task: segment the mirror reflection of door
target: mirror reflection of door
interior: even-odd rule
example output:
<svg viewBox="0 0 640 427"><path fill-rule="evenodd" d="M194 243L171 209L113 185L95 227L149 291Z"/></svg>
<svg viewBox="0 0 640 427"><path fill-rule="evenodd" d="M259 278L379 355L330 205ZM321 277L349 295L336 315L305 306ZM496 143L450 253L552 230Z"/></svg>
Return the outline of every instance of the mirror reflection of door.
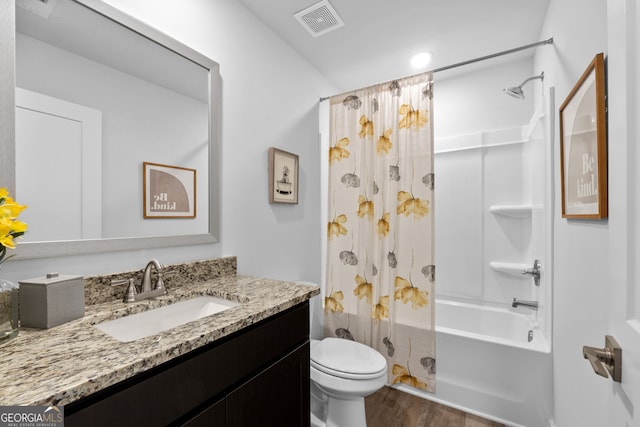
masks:
<svg viewBox="0 0 640 427"><path fill-rule="evenodd" d="M21 240L25 242L100 238L102 234L101 201L101 175L102 115L99 111L33 92L16 88L16 186L19 190L21 202L30 207L22 213L22 220L28 224L29 230Z"/></svg>

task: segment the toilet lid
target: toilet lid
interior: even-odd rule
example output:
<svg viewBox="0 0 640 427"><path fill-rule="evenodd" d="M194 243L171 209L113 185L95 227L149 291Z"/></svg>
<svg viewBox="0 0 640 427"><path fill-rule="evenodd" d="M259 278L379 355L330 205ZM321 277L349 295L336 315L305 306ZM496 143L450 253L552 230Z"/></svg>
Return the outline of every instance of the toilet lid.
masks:
<svg viewBox="0 0 640 427"><path fill-rule="evenodd" d="M386 359L377 351L363 344L356 342L344 339L330 337L322 340L312 347L311 352L311 365L317 369L329 374L345 378L357 378L364 379L375 378L386 372L387 366Z"/></svg>

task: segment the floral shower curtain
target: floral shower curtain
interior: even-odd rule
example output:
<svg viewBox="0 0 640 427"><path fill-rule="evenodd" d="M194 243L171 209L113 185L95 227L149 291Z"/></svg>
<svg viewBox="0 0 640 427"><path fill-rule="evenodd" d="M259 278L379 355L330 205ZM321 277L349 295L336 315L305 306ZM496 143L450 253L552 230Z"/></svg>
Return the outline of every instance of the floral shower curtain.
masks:
<svg viewBox="0 0 640 427"><path fill-rule="evenodd" d="M325 302L325 335L355 340L376 349L387 358L389 384L402 383L431 392L435 391L435 358L434 285L435 281L433 200L434 180L433 166L432 91L433 85L431 72L361 90L347 96L336 96L330 99L330 123L327 282Z"/></svg>

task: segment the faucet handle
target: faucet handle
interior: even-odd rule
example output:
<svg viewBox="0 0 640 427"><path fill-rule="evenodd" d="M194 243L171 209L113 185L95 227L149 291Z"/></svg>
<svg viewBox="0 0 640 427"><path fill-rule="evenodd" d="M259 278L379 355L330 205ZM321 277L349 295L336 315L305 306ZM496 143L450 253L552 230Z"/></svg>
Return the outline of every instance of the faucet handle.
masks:
<svg viewBox="0 0 640 427"><path fill-rule="evenodd" d="M130 283L129 282L129 279L112 279L110 282L110 286L115 287L115 286L119 286Z"/></svg>
<svg viewBox="0 0 640 427"><path fill-rule="evenodd" d="M542 265L538 259L537 258L534 262L533 267L529 269L525 269L521 271L521 274L526 275L530 275L533 277L535 285L538 286L540 285L540 281L541 269Z"/></svg>
<svg viewBox="0 0 640 427"><path fill-rule="evenodd" d="M135 281L132 277L128 279L128 284L123 301L123 302L128 303L137 301L136 300L136 292Z"/></svg>
<svg viewBox="0 0 640 427"><path fill-rule="evenodd" d="M163 273L160 271L158 271L157 275L158 277L157 278L156 285L154 290L165 290L166 292L166 289L164 285L163 277Z"/></svg>
<svg viewBox="0 0 640 427"><path fill-rule="evenodd" d="M137 294L135 285L135 281L132 277L128 279L112 279L110 283L111 287L120 286L126 284L128 285L124 295L123 302L136 302L136 294Z"/></svg>
<svg viewBox="0 0 640 427"><path fill-rule="evenodd" d="M175 270L171 270L165 271L159 270L157 274L158 278L156 284L155 289L161 289L166 291L166 288L164 284L164 278L170 277L176 274Z"/></svg>

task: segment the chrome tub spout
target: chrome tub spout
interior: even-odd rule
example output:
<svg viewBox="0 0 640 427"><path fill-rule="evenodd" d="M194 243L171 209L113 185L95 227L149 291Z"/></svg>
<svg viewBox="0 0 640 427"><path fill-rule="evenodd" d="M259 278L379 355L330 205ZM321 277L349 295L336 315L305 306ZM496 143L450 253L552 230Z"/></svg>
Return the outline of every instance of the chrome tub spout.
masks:
<svg viewBox="0 0 640 427"><path fill-rule="evenodd" d="M528 308L535 309L537 310L538 306L538 302L536 301L516 300L518 299L514 298L512 303L512 307L516 308L520 306L523 306Z"/></svg>

